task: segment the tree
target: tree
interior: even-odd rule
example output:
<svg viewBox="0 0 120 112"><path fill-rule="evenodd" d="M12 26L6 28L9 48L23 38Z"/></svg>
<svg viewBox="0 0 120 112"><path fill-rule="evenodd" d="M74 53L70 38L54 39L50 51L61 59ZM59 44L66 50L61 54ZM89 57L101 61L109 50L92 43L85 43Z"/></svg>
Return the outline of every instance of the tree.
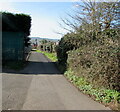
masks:
<svg viewBox="0 0 120 112"><path fill-rule="evenodd" d="M47 43L47 41L48 40L44 39L40 41L42 45L43 44Z"/></svg>
<svg viewBox="0 0 120 112"><path fill-rule="evenodd" d="M68 17L71 19L66 18L68 19L62 19L62 23L61 24L63 23L64 24L71 29L72 29L74 30L69 30L67 31L71 31L78 32L82 29L81 28L85 31L90 32L94 32L96 35L101 31L112 28L117 18L116 14L116 10L117 12L118 10L119 5L118 2L98 2L91 0L86 1L82 0L83 4L79 3L76 3L75 7L76 6L77 6L75 12L74 10L74 14L68 14ZM67 29L68 28L64 28L64 29L68 30Z"/></svg>

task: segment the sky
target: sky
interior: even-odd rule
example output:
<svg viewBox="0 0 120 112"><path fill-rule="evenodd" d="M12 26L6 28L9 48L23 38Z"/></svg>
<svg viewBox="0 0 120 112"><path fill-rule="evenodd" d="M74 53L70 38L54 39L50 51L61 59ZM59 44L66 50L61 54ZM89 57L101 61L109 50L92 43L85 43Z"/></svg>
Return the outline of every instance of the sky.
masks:
<svg viewBox="0 0 120 112"><path fill-rule="evenodd" d="M65 13L70 13L74 7L73 4L73 2L0 2L0 11L6 11L14 13L23 13L28 14L30 15L32 19L32 23L30 37L36 37L47 38L56 39L60 39L63 35L57 33L67 34L67 31L60 27L59 22L60 24L61 20L60 18L65 18L67 14Z"/></svg>
<svg viewBox="0 0 120 112"><path fill-rule="evenodd" d="M60 27L59 23L61 23L62 22L60 18L64 18L63 19L67 17L67 13L71 14L76 7L75 3L78 2L82 1L80 0L0 0L0 11L6 11L14 13L23 13L28 14L30 15L32 19L32 23L30 37L39 37L44 38L59 39L65 34L69 32ZM47 1L51 1L52 2L47 2ZM109 1L111 1L110 0L106 0ZM60 34L57 33L62 33ZM115 0L112 0L113 1Z"/></svg>

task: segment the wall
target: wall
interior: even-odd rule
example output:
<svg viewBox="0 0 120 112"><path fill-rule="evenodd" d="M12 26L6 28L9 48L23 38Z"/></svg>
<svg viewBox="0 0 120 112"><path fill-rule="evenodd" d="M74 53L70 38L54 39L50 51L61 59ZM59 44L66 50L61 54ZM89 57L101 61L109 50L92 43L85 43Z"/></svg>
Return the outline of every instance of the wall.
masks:
<svg viewBox="0 0 120 112"><path fill-rule="evenodd" d="M15 60L13 61L23 60L24 58L24 33L20 32L2 32L2 54L3 60Z"/></svg>

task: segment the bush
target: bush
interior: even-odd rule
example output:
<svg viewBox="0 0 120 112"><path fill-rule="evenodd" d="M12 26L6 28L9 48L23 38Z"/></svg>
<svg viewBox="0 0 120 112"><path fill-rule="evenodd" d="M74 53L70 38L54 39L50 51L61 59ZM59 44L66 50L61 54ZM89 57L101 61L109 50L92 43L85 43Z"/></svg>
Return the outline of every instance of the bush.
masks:
<svg viewBox="0 0 120 112"><path fill-rule="evenodd" d="M57 53L58 62L61 67L62 65L63 70L61 71L65 71L66 69L66 65L68 56L67 52L71 50L74 50L85 44L85 42L83 40L82 36L78 34L73 33L69 33L67 34L60 40L59 44L56 49Z"/></svg>
<svg viewBox="0 0 120 112"><path fill-rule="evenodd" d="M118 40L118 38L114 36L114 38L109 38L106 36L101 37L101 39L100 40L89 44L85 46L79 48L79 49L71 51L68 52L68 58L67 63L68 68L71 68L74 72L76 76L82 76L86 78L88 82L92 82L94 86L101 87L101 86L106 88L109 89L114 89L118 91L120 91L120 71L119 67L120 57L120 48Z"/></svg>
<svg viewBox="0 0 120 112"><path fill-rule="evenodd" d="M91 96L96 100L100 102L102 102L106 104L112 102L116 103L116 104L120 103L120 93L114 90L107 89L103 88L96 88L91 84L87 82L85 78L74 75L74 72L69 69L69 70L65 72L65 76L75 85L79 88L82 92Z"/></svg>
<svg viewBox="0 0 120 112"><path fill-rule="evenodd" d="M25 34L24 41L26 47L27 47L31 44L29 42L30 38L26 37L30 35L31 20L31 17L29 15L23 14L15 14L7 12L0 12L0 13L2 16L1 18L0 16L0 21L2 21L2 31L11 32L23 32Z"/></svg>
<svg viewBox="0 0 120 112"><path fill-rule="evenodd" d="M19 32L24 32L26 35L27 37L30 33L31 21L31 17L29 15L23 14L15 14L7 12L1 12L0 14L2 14L2 31L6 31Z"/></svg>

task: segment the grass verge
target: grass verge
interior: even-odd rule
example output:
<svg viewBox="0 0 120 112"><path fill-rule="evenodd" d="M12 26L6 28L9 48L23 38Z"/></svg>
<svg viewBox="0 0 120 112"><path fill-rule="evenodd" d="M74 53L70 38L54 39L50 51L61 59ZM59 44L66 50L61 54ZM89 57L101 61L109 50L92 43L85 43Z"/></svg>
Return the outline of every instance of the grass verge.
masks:
<svg viewBox="0 0 120 112"><path fill-rule="evenodd" d="M76 76L74 74L71 70L69 70L65 72L65 77L76 86L79 90L93 98L95 100L99 102L104 104L105 105L110 107L111 109L116 110L120 110L120 93L118 91L102 88L94 88L94 86L86 81L85 78Z"/></svg>
<svg viewBox="0 0 120 112"><path fill-rule="evenodd" d="M42 53L54 62L58 61L57 60L57 58L56 53L51 53L43 51L37 50L35 51L41 53Z"/></svg>

